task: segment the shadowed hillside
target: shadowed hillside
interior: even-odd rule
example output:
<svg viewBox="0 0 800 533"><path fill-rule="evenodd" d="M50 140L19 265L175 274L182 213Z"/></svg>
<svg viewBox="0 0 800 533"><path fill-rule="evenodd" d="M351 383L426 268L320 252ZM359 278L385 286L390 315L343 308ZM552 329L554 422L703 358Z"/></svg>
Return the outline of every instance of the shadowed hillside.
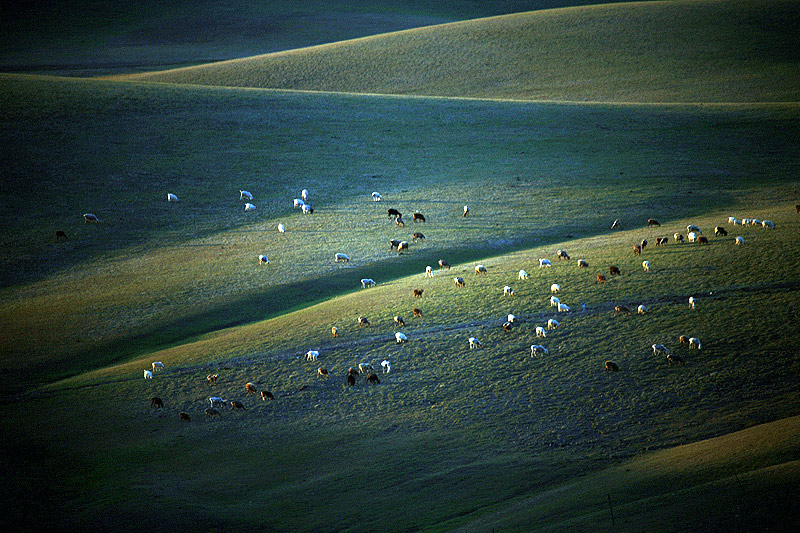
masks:
<svg viewBox="0 0 800 533"><path fill-rule="evenodd" d="M345 92L513 99L642 102L757 102L798 101L800 86L795 30L800 20L800 3L781 0L745 1L684 1L603 5L524 13L416 29L309 48L158 73L134 75L126 79L156 82Z"/></svg>

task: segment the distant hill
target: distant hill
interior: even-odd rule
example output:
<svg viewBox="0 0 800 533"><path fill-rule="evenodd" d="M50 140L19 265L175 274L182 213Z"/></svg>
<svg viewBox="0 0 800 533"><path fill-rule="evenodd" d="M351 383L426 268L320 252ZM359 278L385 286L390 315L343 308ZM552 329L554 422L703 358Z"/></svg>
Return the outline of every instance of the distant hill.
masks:
<svg viewBox="0 0 800 533"><path fill-rule="evenodd" d="M620 102L796 102L800 96L800 63L795 31L800 22L800 3L784 0L735 1L692 0L599 5L531 12L433 26L249 58L154 73L131 75L125 79L153 82L343 92L483 98Z"/></svg>

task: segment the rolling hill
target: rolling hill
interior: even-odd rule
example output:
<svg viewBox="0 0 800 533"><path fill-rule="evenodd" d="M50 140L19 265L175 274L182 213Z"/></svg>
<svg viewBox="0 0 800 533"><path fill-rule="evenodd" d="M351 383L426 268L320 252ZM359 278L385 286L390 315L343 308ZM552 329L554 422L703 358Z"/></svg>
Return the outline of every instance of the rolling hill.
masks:
<svg viewBox="0 0 800 533"><path fill-rule="evenodd" d="M416 29L218 63L161 72L130 75L121 79L153 82L337 92L508 99L655 103L672 102L740 103L757 102L796 102L800 96L800 66L794 31L800 21L800 6L795 2L782 0L756 1L691 0L674 2L651 2L578 7L508 15Z"/></svg>

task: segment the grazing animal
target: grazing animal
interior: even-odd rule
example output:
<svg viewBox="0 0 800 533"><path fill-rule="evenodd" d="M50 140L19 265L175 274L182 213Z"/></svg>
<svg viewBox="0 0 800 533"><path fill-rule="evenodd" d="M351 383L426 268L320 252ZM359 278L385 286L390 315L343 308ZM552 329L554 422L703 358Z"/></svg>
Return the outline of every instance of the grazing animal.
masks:
<svg viewBox="0 0 800 533"><path fill-rule="evenodd" d="M559 260L569 260L570 258L566 251L560 249L558 250L557 251L557 256Z"/></svg>
<svg viewBox="0 0 800 533"><path fill-rule="evenodd" d="M204 412L208 418L219 417L221 417L221 413L219 410L212 408L206 408Z"/></svg>
<svg viewBox="0 0 800 533"><path fill-rule="evenodd" d="M64 240L68 240L67 236L65 232L61 230L56 230L55 232L55 236L57 241L62 239Z"/></svg>
<svg viewBox="0 0 800 533"><path fill-rule="evenodd" d="M406 251L408 251L409 247L409 243L406 241L401 241L397 247L398 253L400 253L405 250Z"/></svg>
<svg viewBox="0 0 800 533"><path fill-rule="evenodd" d="M254 394L258 393L257 387L252 383L248 382L245 386L246 392L249 394Z"/></svg>
<svg viewBox="0 0 800 533"><path fill-rule="evenodd" d="M383 373L390 373L391 371L391 364L389 360L383 360L381 363L381 368L382 366Z"/></svg>
<svg viewBox="0 0 800 533"><path fill-rule="evenodd" d="M641 246L637 244L638 245L633 245L633 252L634 256L640 255L642 250Z"/></svg>
<svg viewBox="0 0 800 533"><path fill-rule="evenodd" d="M735 244L738 245L744 245L745 243L744 237L738 236L735 239Z"/></svg>
<svg viewBox="0 0 800 533"><path fill-rule="evenodd" d="M369 371L374 371L374 369L370 363L360 363L358 366L359 373L365 373Z"/></svg>
<svg viewBox="0 0 800 533"><path fill-rule="evenodd" d="M589 263L586 261L582 259L581 259L577 261L578 268L587 268L589 267Z"/></svg>
<svg viewBox="0 0 800 533"><path fill-rule="evenodd" d="M660 223L655 219L650 219L650 217L647 221L647 223L648 227L655 226L660 226Z"/></svg>
<svg viewBox="0 0 800 533"><path fill-rule="evenodd" d="M219 376L218 374L214 374L212 375L208 375L207 378L208 385L211 386L215 385L217 380Z"/></svg>
<svg viewBox="0 0 800 533"><path fill-rule="evenodd" d="M513 296L514 296L514 292L512 288L509 286L504 286L503 291L504 295Z"/></svg>
<svg viewBox="0 0 800 533"><path fill-rule="evenodd" d="M319 355L319 351L317 350L309 350L305 355L306 362L307 361L317 361Z"/></svg>
<svg viewBox="0 0 800 533"><path fill-rule="evenodd" d="M692 337L690 338L689 339L689 349L695 349L700 350L701 348L701 343L699 339Z"/></svg>
<svg viewBox="0 0 800 533"><path fill-rule="evenodd" d="M312 214L315 212L314 211L313 207L309 204L304 204L301 208L303 214Z"/></svg>
<svg viewBox="0 0 800 533"><path fill-rule="evenodd" d="M762 223L762 227L765 229L775 229L776 225L770 220L763 220Z"/></svg>
<svg viewBox="0 0 800 533"><path fill-rule="evenodd" d="M520 270L518 274L518 279L520 280L524 280L529 279L529 274L524 270Z"/></svg>
<svg viewBox="0 0 800 533"><path fill-rule="evenodd" d="M364 326L369 326L370 323L369 322L367 318L368 317L360 316L359 315L358 320L359 326L363 327Z"/></svg>
<svg viewBox="0 0 800 533"><path fill-rule="evenodd" d="M727 232L725 228L720 226L716 226L715 229L715 235L718 236L727 236Z"/></svg>
<svg viewBox="0 0 800 533"><path fill-rule="evenodd" d="M447 261L443 260L440 259L438 262L440 269L450 269L451 267L449 263Z"/></svg>
<svg viewBox="0 0 800 533"><path fill-rule="evenodd" d="M559 292L560 292L561 288L559 284L553 283L550 288L551 292L551 293L555 294Z"/></svg>
<svg viewBox="0 0 800 533"><path fill-rule="evenodd" d="M285 225L283 223L279 223L277 226L277 230L281 233L285 233L286 231Z"/></svg>
<svg viewBox="0 0 800 533"><path fill-rule="evenodd" d="M334 325L331 329L331 333L333 338L339 337L339 331L337 327L335 326Z"/></svg>
<svg viewBox="0 0 800 533"><path fill-rule="evenodd" d="M395 220L395 222L396 226L400 227L404 227L404 222L401 217L397 217Z"/></svg>
<svg viewBox="0 0 800 533"><path fill-rule="evenodd" d="M603 275L599 275L599 273L596 277L597 284L598 283L603 283L607 281L606 277Z"/></svg>
<svg viewBox="0 0 800 533"><path fill-rule="evenodd" d="M550 260L542 258L540 258L539 261L539 267L541 268L546 267L550 267L552 266L552 262Z"/></svg>
<svg viewBox="0 0 800 533"><path fill-rule="evenodd" d="M798 213L800 213L800 204L796 204L795 206L797 214Z"/></svg>
<svg viewBox="0 0 800 533"><path fill-rule="evenodd" d="M630 314L631 312L626 306L622 305L618 305L614 307L615 311L615 315L624 314Z"/></svg>
<svg viewBox="0 0 800 533"><path fill-rule="evenodd" d="M653 344L652 347L654 355L658 355L662 354L665 355L669 355L670 351L662 344Z"/></svg>
<svg viewBox="0 0 800 533"><path fill-rule="evenodd" d="M684 241L684 237L682 234L676 233L674 235L674 240L677 242L683 243Z"/></svg>
<svg viewBox="0 0 800 533"><path fill-rule="evenodd" d="M247 202L244 207L244 211L251 211L256 209L256 207L254 204Z"/></svg>
<svg viewBox="0 0 800 533"><path fill-rule="evenodd" d="M183 421L190 422L191 420L191 418L189 414L185 412L180 412L179 415L180 420Z"/></svg>
<svg viewBox="0 0 800 533"><path fill-rule="evenodd" d="M304 188L301 192L301 198L305 201L307 201L309 197L309 192L308 190Z"/></svg>
<svg viewBox="0 0 800 533"><path fill-rule="evenodd" d="M392 218L393 217L397 218L401 218L402 214L397 210L393 208L388 208L390 209L387 209L388 218Z"/></svg>
<svg viewBox="0 0 800 533"><path fill-rule="evenodd" d="M433 267L429 265L425 267L425 276L428 277L434 277L434 274Z"/></svg>
<svg viewBox="0 0 800 533"><path fill-rule="evenodd" d="M687 228L687 232L693 232L698 234L702 234L702 232L700 228L698 226L694 225L688 225Z"/></svg>
<svg viewBox="0 0 800 533"><path fill-rule="evenodd" d="M413 215L413 222L426 222L425 216L419 212L415 212Z"/></svg>
<svg viewBox="0 0 800 533"><path fill-rule="evenodd" d="M569 312L570 310L570 308L565 304L561 304L560 302L557 307L557 312L561 313L564 312Z"/></svg>
<svg viewBox="0 0 800 533"><path fill-rule="evenodd" d="M708 245L709 243L708 238L704 236L700 235L697 240L698 244L703 245L703 244Z"/></svg>
<svg viewBox="0 0 800 533"><path fill-rule="evenodd" d="M356 377L351 374L348 374L346 377L346 381L348 386L355 386L356 382L355 378Z"/></svg>
<svg viewBox="0 0 800 533"><path fill-rule="evenodd" d="M485 274L487 273L487 269L484 265L480 264L474 267L475 274Z"/></svg>
<svg viewBox="0 0 800 533"><path fill-rule="evenodd" d="M695 309L696 301L696 299L692 296L691 295L688 299L689 306L691 309Z"/></svg>
<svg viewBox="0 0 800 533"><path fill-rule="evenodd" d="M679 338L679 343L682 345L688 345L689 343L689 337L685 336L686 335L681 335Z"/></svg>
<svg viewBox="0 0 800 533"><path fill-rule="evenodd" d="M337 263L342 262L349 262L350 258L346 254L342 253L335 253L334 257L334 261Z"/></svg>
<svg viewBox="0 0 800 533"><path fill-rule="evenodd" d="M639 305L637 309L637 314L638 314L642 315L647 313L648 311L645 305Z"/></svg>
<svg viewBox="0 0 800 533"><path fill-rule="evenodd" d="M362 289L369 287L375 286L376 282L372 279L368 278L365 278L360 280L360 281L362 285Z"/></svg>
<svg viewBox="0 0 800 533"><path fill-rule="evenodd" d="M544 346L540 345L531 345L530 350L531 348L531 356L534 357L541 355L549 355L549 350L547 350Z"/></svg>
<svg viewBox="0 0 800 533"><path fill-rule="evenodd" d="M227 401L220 397L210 397L209 400L211 408L216 407L221 407L227 403Z"/></svg>
<svg viewBox="0 0 800 533"><path fill-rule="evenodd" d="M535 330L537 339L538 338L546 338L546 332L544 328L540 326L536 326Z"/></svg>
<svg viewBox="0 0 800 533"><path fill-rule="evenodd" d="M163 401L161 398L157 397L153 397L152 396L150 405L154 408L163 408L164 406Z"/></svg>
<svg viewBox="0 0 800 533"><path fill-rule="evenodd" d="M463 217L467 217L469 215L470 211L470 209L468 205L464 205L463 210Z"/></svg>
<svg viewBox="0 0 800 533"><path fill-rule="evenodd" d="M159 370L163 370L165 367L163 363L157 361L152 363L153 372L155 372Z"/></svg>
<svg viewBox="0 0 800 533"><path fill-rule="evenodd" d="M425 289L414 289L413 291L413 295L415 299L421 298L423 294L424 290Z"/></svg>
<svg viewBox="0 0 800 533"><path fill-rule="evenodd" d="M271 263L270 262L266 255L261 254L258 256L259 264L263 265L267 265Z"/></svg>
<svg viewBox="0 0 800 533"><path fill-rule="evenodd" d="M688 233L687 238L689 242L696 242L697 238L697 233L693 232L689 232L691 233Z"/></svg>
<svg viewBox="0 0 800 533"><path fill-rule="evenodd" d="M260 394L261 396L262 401L270 400L274 400L274 396L270 391L266 390L262 390Z"/></svg>
<svg viewBox="0 0 800 533"><path fill-rule="evenodd" d="M621 275L620 269L618 267L614 266L610 266L609 269L609 274L612 275Z"/></svg>
<svg viewBox="0 0 800 533"><path fill-rule="evenodd" d="M148 370L144 370L144 379L151 379L153 378L153 374L152 372Z"/></svg>
<svg viewBox="0 0 800 533"><path fill-rule="evenodd" d="M253 194L248 191L244 190L240 190L240 200L245 199L249 200L253 200Z"/></svg>
<svg viewBox="0 0 800 533"><path fill-rule="evenodd" d="M613 223L612 224L610 229L621 229L621 226L620 219L615 219Z"/></svg>
<svg viewBox="0 0 800 533"><path fill-rule="evenodd" d="M465 282L463 278L459 277L455 277L454 280L456 286L461 287L465 287Z"/></svg>
<svg viewBox="0 0 800 533"><path fill-rule="evenodd" d="M84 223L98 223L100 222L98 217L94 214L90 213L85 213L84 215L83 213Z"/></svg>
<svg viewBox="0 0 800 533"><path fill-rule="evenodd" d="M615 371L613 372L619 371L619 366L614 362L609 360L604 362L605 371Z"/></svg>
<svg viewBox="0 0 800 533"><path fill-rule="evenodd" d="M648 272L652 269L651 268L650 262L645 260L645 261L642 262L643 271Z"/></svg>
<svg viewBox="0 0 800 533"><path fill-rule="evenodd" d="M322 378L327 379L329 378L329 373L326 367L319 367L317 370L317 375Z"/></svg>
<svg viewBox="0 0 800 533"><path fill-rule="evenodd" d="M482 346L482 345L478 339L474 337L470 337L468 340L469 344L469 348L472 349Z"/></svg>
<svg viewBox="0 0 800 533"><path fill-rule="evenodd" d="M295 198L293 201L293 206L298 208L302 208L302 207L305 203L302 199L298 198Z"/></svg>
<svg viewBox="0 0 800 533"><path fill-rule="evenodd" d="M555 329L559 326L559 322L554 319L549 319L547 323L547 329L551 330Z"/></svg>
<svg viewBox="0 0 800 533"><path fill-rule="evenodd" d="M679 366L683 366L685 365L685 361L680 357L676 355L668 354L666 356L669 366L675 365Z"/></svg>
<svg viewBox="0 0 800 533"><path fill-rule="evenodd" d="M663 246L667 244L669 240L668 237L657 237L656 240L656 247L658 247Z"/></svg>
<svg viewBox="0 0 800 533"><path fill-rule="evenodd" d="M389 241L390 243L390 251L395 248L399 248L400 243L401 241L393 239Z"/></svg>
<svg viewBox="0 0 800 533"><path fill-rule="evenodd" d="M179 198L174 194L173 193L169 193L168 192L167 197L168 202L179 202Z"/></svg>
<svg viewBox="0 0 800 533"><path fill-rule="evenodd" d="M643 239L640 243L641 248L643 251L646 247L648 243L649 242L645 239Z"/></svg>
<svg viewBox="0 0 800 533"><path fill-rule="evenodd" d="M372 198L374 202L382 201L383 199L380 193L376 192L372 192Z"/></svg>
<svg viewBox="0 0 800 533"><path fill-rule="evenodd" d="M423 240L426 238L424 234L420 232L414 232L412 235L412 239L415 243L418 240Z"/></svg>
<svg viewBox="0 0 800 533"><path fill-rule="evenodd" d="M404 333L400 332L396 332L395 335L396 343L399 344L405 343L408 339L406 335Z"/></svg>
<svg viewBox="0 0 800 533"><path fill-rule="evenodd" d="M380 384L381 382L377 375L374 373L370 373L367 375L366 382L369 384Z"/></svg>
<svg viewBox="0 0 800 533"><path fill-rule="evenodd" d="M560 300L559 298L555 296L551 296L549 300L550 302L550 306L552 307L556 307L560 304Z"/></svg>
<svg viewBox="0 0 800 533"><path fill-rule="evenodd" d="M414 317L422 317L422 313L421 309L417 308L413 308L412 311Z"/></svg>
<svg viewBox="0 0 800 533"><path fill-rule="evenodd" d="M509 321L507 321L502 324L502 327L506 333L512 331L513 327L513 324Z"/></svg>
<svg viewBox="0 0 800 533"><path fill-rule="evenodd" d="M231 406L231 410L237 410L235 409L243 410L247 410L245 406L240 402L235 400L230 401Z"/></svg>
<svg viewBox="0 0 800 533"><path fill-rule="evenodd" d="M405 325L405 323L402 317L400 316L395 316L394 319L394 323L396 327L404 327Z"/></svg>
<svg viewBox="0 0 800 533"><path fill-rule="evenodd" d="M517 321L517 317L513 314L508 314L507 316L507 320L508 322L513 324L514 323Z"/></svg>
<svg viewBox="0 0 800 533"><path fill-rule="evenodd" d="M348 370L348 375L357 376L359 375L359 371L355 368L351 367Z"/></svg>

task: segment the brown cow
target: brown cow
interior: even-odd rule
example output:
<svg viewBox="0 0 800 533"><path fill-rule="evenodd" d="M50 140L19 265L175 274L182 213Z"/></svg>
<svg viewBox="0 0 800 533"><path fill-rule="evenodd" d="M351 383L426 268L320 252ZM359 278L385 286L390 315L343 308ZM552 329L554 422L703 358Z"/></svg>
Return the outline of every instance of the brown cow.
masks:
<svg viewBox="0 0 800 533"><path fill-rule="evenodd" d="M703 244L708 245L709 243L707 237L701 235L700 237L699 235L697 242L702 245Z"/></svg>
<svg viewBox="0 0 800 533"><path fill-rule="evenodd" d="M191 418L188 413L184 412L180 412L179 415L180 420L189 422L190 420L191 422Z"/></svg>
<svg viewBox="0 0 800 533"><path fill-rule="evenodd" d="M158 397L155 397L151 398L151 407L158 408L163 408L164 406L162 399Z"/></svg>
<svg viewBox="0 0 800 533"><path fill-rule="evenodd" d="M334 325L331 329L331 333L333 338L339 337L339 331L337 327L335 326Z"/></svg>
<svg viewBox="0 0 800 533"><path fill-rule="evenodd" d="M633 245L633 252L634 256L640 255L642 250L642 249L640 245Z"/></svg>
<svg viewBox="0 0 800 533"><path fill-rule="evenodd" d="M685 365L685 361L680 357L676 355L668 354L666 355L667 359L670 366L674 365L681 366Z"/></svg>
<svg viewBox="0 0 800 533"><path fill-rule="evenodd" d="M249 394L254 394L258 393L256 386L252 383L247 382L245 386L246 392Z"/></svg>
<svg viewBox="0 0 800 533"><path fill-rule="evenodd" d="M68 240L67 236L65 232L61 230L56 230L55 232L56 240Z"/></svg>
<svg viewBox="0 0 800 533"><path fill-rule="evenodd" d="M597 283L603 283L607 281L606 277L598 274L596 278L597 279Z"/></svg>
<svg viewBox="0 0 800 533"><path fill-rule="evenodd" d="M413 215L413 222L426 222L425 216L419 212L415 212Z"/></svg>
<svg viewBox="0 0 800 533"><path fill-rule="evenodd" d="M679 342L682 346L684 343L685 345L689 345L689 339L687 336L683 335L682 334L679 338Z"/></svg>
<svg viewBox="0 0 800 533"><path fill-rule="evenodd" d="M618 267L614 266L610 266L609 269L610 276L611 275L621 275L621 273Z"/></svg>
<svg viewBox="0 0 800 533"><path fill-rule="evenodd" d="M452 267L451 266L447 261L443 260L440 259L438 262L440 268L443 269L449 269Z"/></svg>
<svg viewBox="0 0 800 533"><path fill-rule="evenodd" d="M619 371L619 366L614 362L609 360L604 362L605 371Z"/></svg>
<svg viewBox="0 0 800 533"><path fill-rule="evenodd" d="M246 408L241 402L234 400L233 400L229 403L231 403L231 410L239 409L242 410L246 410Z"/></svg>
<svg viewBox="0 0 800 533"><path fill-rule="evenodd" d="M356 382L355 378L353 374L348 373L346 380L348 386L355 386Z"/></svg>
<svg viewBox="0 0 800 533"><path fill-rule="evenodd" d="M414 289L413 292L414 298L421 298L424 291L423 289Z"/></svg>
<svg viewBox="0 0 800 533"><path fill-rule="evenodd" d="M373 373L369 373L365 381L369 384L380 384L381 382L377 375Z"/></svg>
<svg viewBox="0 0 800 533"><path fill-rule="evenodd" d="M414 317L422 317L422 313L421 309L417 308L413 308L412 311Z"/></svg>
<svg viewBox="0 0 800 533"><path fill-rule="evenodd" d="M318 376L328 379L329 377L329 373L326 367L319 367L317 373L318 371Z"/></svg>
<svg viewBox="0 0 800 533"><path fill-rule="evenodd" d="M655 226L660 226L660 223L655 219L648 219L647 221L648 227Z"/></svg>
<svg viewBox="0 0 800 533"><path fill-rule="evenodd" d="M623 314L630 314L631 312L627 307L622 305L617 305L619 306L615 306L615 315Z"/></svg>

